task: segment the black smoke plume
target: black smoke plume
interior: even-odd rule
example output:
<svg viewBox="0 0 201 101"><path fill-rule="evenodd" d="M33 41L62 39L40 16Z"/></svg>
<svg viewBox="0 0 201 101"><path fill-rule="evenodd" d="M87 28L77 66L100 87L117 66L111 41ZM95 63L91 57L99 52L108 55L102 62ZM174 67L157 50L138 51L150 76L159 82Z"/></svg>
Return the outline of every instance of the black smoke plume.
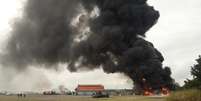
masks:
<svg viewBox="0 0 201 101"><path fill-rule="evenodd" d="M170 76L172 71L167 67L163 68L162 62L164 61L162 54L155 48L153 44L144 39L146 33L157 21L160 15L153 7L148 5L146 0L28 0L24 8L23 17L15 22L11 36L8 42L7 48L8 52L6 52L1 60L2 64L10 66L14 66L20 69L22 69L30 65L37 65L39 64L51 66L57 64L64 63L68 64L68 69L73 72L84 69L93 70L91 69L102 68L107 73L114 73L118 72L123 73L130 77L134 82L136 88L140 90L150 89L159 89L162 87L166 87L171 88L173 84L173 80Z"/></svg>

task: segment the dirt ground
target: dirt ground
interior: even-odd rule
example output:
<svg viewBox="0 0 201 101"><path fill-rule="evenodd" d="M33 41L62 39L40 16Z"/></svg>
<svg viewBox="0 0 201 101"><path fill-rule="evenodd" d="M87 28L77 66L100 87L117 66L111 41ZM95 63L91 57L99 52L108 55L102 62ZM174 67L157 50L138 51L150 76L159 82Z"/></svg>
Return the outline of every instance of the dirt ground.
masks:
<svg viewBox="0 0 201 101"><path fill-rule="evenodd" d="M0 96L0 101L165 101L165 98L163 97L150 97L134 96L115 96L108 98L93 98L89 97L73 96L64 96L58 95L52 96L36 95L38 96L34 95L29 95L27 96L25 97L27 98L19 98L16 96Z"/></svg>

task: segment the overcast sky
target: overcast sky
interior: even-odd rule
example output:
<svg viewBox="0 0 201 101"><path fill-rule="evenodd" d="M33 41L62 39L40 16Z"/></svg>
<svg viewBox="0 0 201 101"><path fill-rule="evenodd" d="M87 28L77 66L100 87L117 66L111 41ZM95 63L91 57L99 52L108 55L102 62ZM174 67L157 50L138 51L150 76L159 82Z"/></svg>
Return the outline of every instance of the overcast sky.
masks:
<svg viewBox="0 0 201 101"><path fill-rule="evenodd" d="M147 34L147 40L153 42L155 46L161 51L165 58L164 64L171 67L172 71L173 78L182 85L184 80L190 77L190 68L195 62L195 60L201 52L201 27L201 1L199 0L149 0L149 4L154 6L156 9L160 11L161 16L158 22ZM61 66L61 70L51 70L39 69L32 67L24 72L20 74L13 70L0 67L0 90L42 90L52 88L56 88L60 85L64 85L70 89L74 89L77 84L103 84L107 88L132 88L132 82L126 77L121 74L106 74L101 70L97 70L89 72L79 73L71 73L66 70L65 66ZM11 29L10 25L15 17L20 17L23 5L22 0L1 0L0 7L0 53L5 46L6 39L9 37L9 32Z"/></svg>

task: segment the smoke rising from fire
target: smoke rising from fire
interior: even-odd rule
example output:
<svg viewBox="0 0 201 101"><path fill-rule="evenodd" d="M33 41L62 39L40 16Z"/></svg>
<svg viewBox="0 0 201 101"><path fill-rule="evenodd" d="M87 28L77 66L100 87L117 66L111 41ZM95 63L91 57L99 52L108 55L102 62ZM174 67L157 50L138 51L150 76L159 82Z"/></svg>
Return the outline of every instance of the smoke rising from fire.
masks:
<svg viewBox="0 0 201 101"><path fill-rule="evenodd" d="M25 6L23 17L17 20L13 26L12 34L8 42L7 48L7 52L2 55L1 63L6 66L16 67L18 69L23 69L30 65L45 65L50 68L60 63L68 64L68 69L73 72L84 69L93 70L91 69L102 68L107 73L123 73L130 77L134 82L136 89L148 89L146 88L158 89L164 86L171 88L174 80L170 76L172 71L167 67L163 68L162 62L164 61L162 54L156 49L152 43L145 40L145 34L157 21L160 15L153 7L148 5L146 0L58 0L28 0Z"/></svg>

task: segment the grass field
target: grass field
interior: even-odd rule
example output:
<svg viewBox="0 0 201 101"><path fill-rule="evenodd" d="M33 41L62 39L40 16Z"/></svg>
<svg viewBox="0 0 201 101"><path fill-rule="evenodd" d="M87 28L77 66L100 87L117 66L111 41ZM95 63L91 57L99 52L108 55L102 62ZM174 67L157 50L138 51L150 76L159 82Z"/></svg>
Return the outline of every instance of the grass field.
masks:
<svg viewBox="0 0 201 101"><path fill-rule="evenodd" d="M19 98L16 96L0 96L0 101L165 101L165 98L163 97L148 97L132 96L124 96L120 97L119 95L117 98L117 96L109 98L101 98L97 99L99 98L94 99L96 98L86 97L70 96L28 96L25 98Z"/></svg>
<svg viewBox="0 0 201 101"><path fill-rule="evenodd" d="M183 90L171 93L171 94L168 98L167 96L167 101L201 101L201 91L197 89L191 89L187 90Z"/></svg>

